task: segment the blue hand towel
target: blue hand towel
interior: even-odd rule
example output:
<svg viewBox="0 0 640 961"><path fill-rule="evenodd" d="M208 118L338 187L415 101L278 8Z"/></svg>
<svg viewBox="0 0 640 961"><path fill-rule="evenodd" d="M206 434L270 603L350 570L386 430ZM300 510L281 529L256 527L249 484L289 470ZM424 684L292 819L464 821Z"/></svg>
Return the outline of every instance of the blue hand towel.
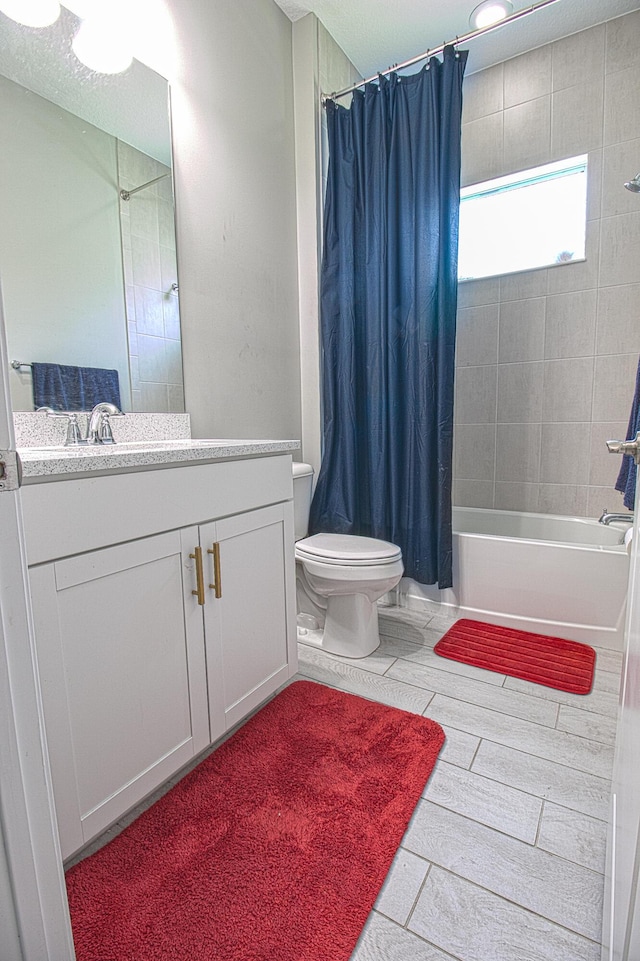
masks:
<svg viewBox="0 0 640 961"><path fill-rule="evenodd" d="M623 505L630 510L634 510L635 500L637 467L633 458L628 456L623 456L620 471L614 488L623 494ZM640 359L639 361L634 394L626 439L634 440L640 428Z"/></svg>
<svg viewBox="0 0 640 961"><path fill-rule="evenodd" d="M118 370L43 363L32 363L32 375L34 407L48 406L56 410L70 411L91 410L97 403L104 402L111 403L121 409Z"/></svg>

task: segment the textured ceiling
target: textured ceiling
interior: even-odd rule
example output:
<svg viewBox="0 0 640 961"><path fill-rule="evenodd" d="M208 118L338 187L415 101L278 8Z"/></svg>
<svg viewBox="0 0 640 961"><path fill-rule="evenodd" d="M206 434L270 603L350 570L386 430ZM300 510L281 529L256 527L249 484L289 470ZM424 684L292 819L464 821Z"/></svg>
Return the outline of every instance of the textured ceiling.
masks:
<svg viewBox="0 0 640 961"><path fill-rule="evenodd" d="M81 9L77 0L65 3L59 20L45 30L26 29L0 12L0 75L53 102L97 127L133 145L167 165L171 165L171 151L168 106L168 89L166 80L137 60L123 73L110 76L97 74L82 65L71 52L71 41L79 26L79 20L70 8Z"/></svg>
<svg viewBox="0 0 640 961"><path fill-rule="evenodd" d="M386 68L414 57L429 49L469 32L469 15L480 0L275 0L291 20L295 20L311 12L315 14L335 39L363 77L369 77ZM548 6L469 43L468 74L517 55L525 51L639 8L640 0L558 0ZM521 10L532 5L532 0L514 0L514 10Z"/></svg>
<svg viewBox="0 0 640 961"><path fill-rule="evenodd" d="M110 78L98 77L79 65L68 49L77 25L77 16L92 0L64 0L63 14L58 23L44 32L26 31L0 12L0 74L20 83L157 158L169 163L169 142L166 82L137 62L127 73ZM401 62L469 31L469 12L480 0L275 0L292 21L312 12L316 14L365 78L389 66ZM467 74L551 41L639 8L640 0L558 0L545 8L469 43ZM130 4L132 11L154 10L154 23L161 5L153 0L109 0L112 5ZM516 11L531 5L531 0L513 0ZM140 112L139 103L145 103L145 110Z"/></svg>

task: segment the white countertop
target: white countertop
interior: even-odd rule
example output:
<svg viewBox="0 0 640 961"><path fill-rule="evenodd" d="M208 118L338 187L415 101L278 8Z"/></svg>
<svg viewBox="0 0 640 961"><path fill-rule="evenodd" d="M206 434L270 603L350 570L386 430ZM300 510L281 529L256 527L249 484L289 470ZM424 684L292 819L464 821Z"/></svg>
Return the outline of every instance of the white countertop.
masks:
<svg viewBox="0 0 640 961"><path fill-rule="evenodd" d="M73 447L20 447L18 453L22 467L23 483L63 479L85 474L105 473L148 469L222 460L255 457L295 451L301 446L298 440L181 439L175 440L143 442L135 441L102 446L98 445Z"/></svg>

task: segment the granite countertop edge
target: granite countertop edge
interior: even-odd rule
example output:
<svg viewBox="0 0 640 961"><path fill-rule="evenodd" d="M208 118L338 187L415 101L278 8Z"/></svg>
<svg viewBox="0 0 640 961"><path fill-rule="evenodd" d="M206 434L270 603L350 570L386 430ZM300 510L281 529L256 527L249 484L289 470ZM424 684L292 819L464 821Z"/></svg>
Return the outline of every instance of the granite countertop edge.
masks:
<svg viewBox="0 0 640 961"><path fill-rule="evenodd" d="M22 472L23 482L40 479L50 480L95 472L106 473L124 470L140 470L162 466L167 467L269 455L292 452L301 448L298 440L237 440L225 439L208 441L197 439L180 441L173 440L159 446L158 442L151 444L132 442L101 447L37 448L23 447L18 449Z"/></svg>

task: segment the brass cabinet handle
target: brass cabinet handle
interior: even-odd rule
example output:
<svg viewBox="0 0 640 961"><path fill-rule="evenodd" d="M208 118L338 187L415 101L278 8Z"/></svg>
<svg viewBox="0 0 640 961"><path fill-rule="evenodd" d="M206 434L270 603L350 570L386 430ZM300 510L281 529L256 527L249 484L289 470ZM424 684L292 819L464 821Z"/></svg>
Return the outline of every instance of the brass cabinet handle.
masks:
<svg viewBox="0 0 640 961"><path fill-rule="evenodd" d="M189 554L189 557L195 560L197 589L191 591L192 594L197 596L199 605L204 606L205 602L205 594L203 570L202 548L198 546L194 549L194 553Z"/></svg>
<svg viewBox="0 0 640 961"><path fill-rule="evenodd" d="M216 599L222 596L221 576L220 557L220 546L218 542L212 544L212 549L208 549L207 553L213 556L214 578L214 583L209 585L210 589L214 590Z"/></svg>

